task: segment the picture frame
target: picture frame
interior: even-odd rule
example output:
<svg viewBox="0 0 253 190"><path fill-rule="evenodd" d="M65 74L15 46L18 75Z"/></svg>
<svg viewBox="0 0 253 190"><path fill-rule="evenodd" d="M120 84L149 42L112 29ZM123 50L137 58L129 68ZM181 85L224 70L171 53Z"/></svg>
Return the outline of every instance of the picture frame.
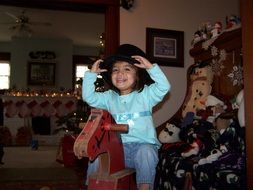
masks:
<svg viewBox="0 0 253 190"><path fill-rule="evenodd" d="M27 76L28 85L47 85L45 86L51 85L49 86L55 85L55 63L41 62L28 62L28 78Z"/></svg>
<svg viewBox="0 0 253 190"><path fill-rule="evenodd" d="M147 57L152 63L156 63L163 66L182 67L184 67L184 32L182 31L171 30L154 28L146 28L146 51Z"/></svg>

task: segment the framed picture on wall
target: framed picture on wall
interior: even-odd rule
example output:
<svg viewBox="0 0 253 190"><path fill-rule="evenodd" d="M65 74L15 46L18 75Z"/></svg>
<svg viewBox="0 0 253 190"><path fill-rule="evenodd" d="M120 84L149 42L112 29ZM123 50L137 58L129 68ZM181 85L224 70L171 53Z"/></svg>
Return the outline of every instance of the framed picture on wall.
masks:
<svg viewBox="0 0 253 190"><path fill-rule="evenodd" d="M182 31L168 30L164 29L150 28L146 28L146 53L148 58L151 62L156 63L160 65L167 66L180 67L184 67L184 32Z"/></svg>
<svg viewBox="0 0 253 190"><path fill-rule="evenodd" d="M55 63L39 62L28 62L28 85L54 85L55 83Z"/></svg>

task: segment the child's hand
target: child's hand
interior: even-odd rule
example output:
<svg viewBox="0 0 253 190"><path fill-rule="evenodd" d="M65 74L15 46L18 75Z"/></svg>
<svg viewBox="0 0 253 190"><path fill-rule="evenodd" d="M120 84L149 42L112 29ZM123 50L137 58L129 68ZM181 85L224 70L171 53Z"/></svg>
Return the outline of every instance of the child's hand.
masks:
<svg viewBox="0 0 253 190"><path fill-rule="evenodd" d="M106 72L108 70L104 69L100 69L99 64L100 66L101 61L102 63L103 61L104 60L100 59L95 62L93 64L91 68L91 72L97 73L98 74L102 72Z"/></svg>
<svg viewBox="0 0 253 190"><path fill-rule="evenodd" d="M141 56L132 56L132 58L136 59L139 63L134 64L135 66L141 68L145 69L149 69L153 67L152 63L151 63L145 58Z"/></svg>

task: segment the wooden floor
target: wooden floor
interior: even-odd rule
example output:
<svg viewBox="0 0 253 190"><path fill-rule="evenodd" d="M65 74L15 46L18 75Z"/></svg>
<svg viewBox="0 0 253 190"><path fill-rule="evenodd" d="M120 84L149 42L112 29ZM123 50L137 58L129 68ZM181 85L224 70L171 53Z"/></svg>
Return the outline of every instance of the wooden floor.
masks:
<svg viewBox="0 0 253 190"><path fill-rule="evenodd" d="M4 155L3 159L4 165L0 166L0 168L61 168L64 166L63 165L57 162L56 159L57 154L58 150L58 146L39 146L37 150L31 150L33 149L29 146L10 146L8 147L4 147Z"/></svg>
<svg viewBox="0 0 253 190"><path fill-rule="evenodd" d="M81 188L83 187L77 182L73 181L51 181L53 180L47 181L33 181L35 180L30 181L26 180L28 181L11 181L13 182L7 181L1 181L1 183L0 190L85 190L85 188Z"/></svg>
<svg viewBox="0 0 253 190"><path fill-rule="evenodd" d="M64 165L56 161L56 156L58 149L57 147L48 147L44 146L35 151L28 147L5 147L4 149L5 153L3 161L5 165L0 165L0 190L76 190L83 189L85 178L86 165L81 160L76 162L76 165L72 167L64 167Z"/></svg>
<svg viewBox="0 0 253 190"><path fill-rule="evenodd" d="M65 168L8 168L0 168L0 190L80 190L84 190L85 173L84 169L80 166L81 167Z"/></svg>

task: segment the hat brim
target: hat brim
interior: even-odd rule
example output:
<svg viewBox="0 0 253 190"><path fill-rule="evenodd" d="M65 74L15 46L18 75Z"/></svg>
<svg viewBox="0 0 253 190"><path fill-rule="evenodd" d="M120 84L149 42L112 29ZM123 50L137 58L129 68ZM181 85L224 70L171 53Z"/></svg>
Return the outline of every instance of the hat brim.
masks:
<svg viewBox="0 0 253 190"><path fill-rule="evenodd" d="M131 64L134 64L139 63L137 60L131 57L123 55L112 55L114 56L110 56L104 60L101 64L101 68L104 69L110 69L115 62L120 61L125 61Z"/></svg>

